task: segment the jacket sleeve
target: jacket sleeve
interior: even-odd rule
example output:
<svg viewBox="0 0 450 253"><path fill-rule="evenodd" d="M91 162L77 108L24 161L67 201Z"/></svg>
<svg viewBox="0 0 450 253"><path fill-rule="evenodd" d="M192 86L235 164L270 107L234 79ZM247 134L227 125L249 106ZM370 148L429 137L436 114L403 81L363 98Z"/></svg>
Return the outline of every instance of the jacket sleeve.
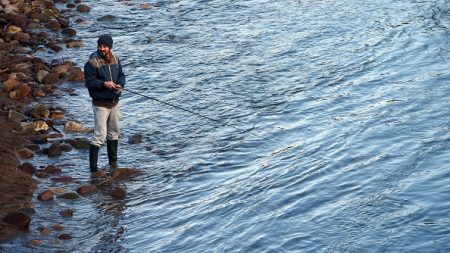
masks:
<svg viewBox="0 0 450 253"><path fill-rule="evenodd" d="M96 69L92 65L89 61L84 65L85 85L89 90L100 90L105 88L104 85L104 81L97 79Z"/></svg>
<svg viewBox="0 0 450 253"><path fill-rule="evenodd" d="M118 75L117 84L119 84L123 89L124 87L126 82L125 77L125 76L122 70L122 66L120 61L118 58Z"/></svg>

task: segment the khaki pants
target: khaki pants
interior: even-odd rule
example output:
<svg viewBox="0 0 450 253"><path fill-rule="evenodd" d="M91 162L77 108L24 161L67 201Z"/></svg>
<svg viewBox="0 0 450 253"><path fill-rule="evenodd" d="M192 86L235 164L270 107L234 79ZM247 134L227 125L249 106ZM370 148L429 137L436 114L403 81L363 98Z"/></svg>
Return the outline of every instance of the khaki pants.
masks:
<svg viewBox="0 0 450 253"><path fill-rule="evenodd" d="M95 122L94 135L91 144L99 147L105 142L105 138L112 140L118 140L119 134L119 102L117 105L111 108L102 107L93 105L94 117Z"/></svg>

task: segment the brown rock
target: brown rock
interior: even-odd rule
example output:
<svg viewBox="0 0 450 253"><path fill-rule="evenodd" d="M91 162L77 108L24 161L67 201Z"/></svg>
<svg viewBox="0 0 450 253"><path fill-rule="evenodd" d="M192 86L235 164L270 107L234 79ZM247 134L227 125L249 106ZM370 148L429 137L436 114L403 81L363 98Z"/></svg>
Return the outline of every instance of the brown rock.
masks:
<svg viewBox="0 0 450 253"><path fill-rule="evenodd" d="M32 240L27 244L31 247L38 246L42 244L43 242L40 240L34 239Z"/></svg>
<svg viewBox="0 0 450 253"><path fill-rule="evenodd" d="M62 152L69 152L73 150L73 146L69 144L61 144L61 145L60 147Z"/></svg>
<svg viewBox="0 0 450 253"><path fill-rule="evenodd" d="M14 39L22 43L30 43L31 41L31 36L27 33L21 32L19 32L15 34Z"/></svg>
<svg viewBox="0 0 450 253"><path fill-rule="evenodd" d="M68 36L72 37L76 35L76 30L72 28L66 28L61 32L64 34Z"/></svg>
<svg viewBox="0 0 450 253"><path fill-rule="evenodd" d="M83 125L80 123L73 121L67 121L64 126L64 131L68 133L72 133L81 132L85 129L84 125Z"/></svg>
<svg viewBox="0 0 450 253"><path fill-rule="evenodd" d="M42 31L37 34L38 38L42 39L46 39L49 35L48 32Z"/></svg>
<svg viewBox="0 0 450 253"><path fill-rule="evenodd" d="M116 179L127 179L132 177L138 174L138 172L136 169L130 168L118 168L114 170L112 174L112 177Z"/></svg>
<svg viewBox="0 0 450 253"><path fill-rule="evenodd" d="M54 66L51 70L51 72L55 74L59 77L60 77L64 74L69 73L71 66L70 64L62 64L64 65L59 65L55 67Z"/></svg>
<svg viewBox="0 0 450 253"><path fill-rule="evenodd" d="M50 114L50 111L47 106L42 104L38 104L31 110L30 115L32 118L39 119L44 118L48 118Z"/></svg>
<svg viewBox="0 0 450 253"><path fill-rule="evenodd" d="M83 195L87 195L92 193L97 192L97 187L94 185L82 185L84 186L80 186L77 190L78 194Z"/></svg>
<svg viewBox="0 0 450 253"><path fill-rule="evenodd" d="M70 70L69 76L68 80L71 81L84 81L84 72L80 69L82 68L76 67L72 67Z"/></svg>
<svg viewBox="0 0 450 253"><path fill-rule="evenodd" d="M17 157L21 159L31 159L34 155L34 153L30 150L26 148L22 148L17 151L16 152Z"/></svg>
<svg viewBox="0 0 450 253"><path fill-rule="evenodd" d="M57 224L53 226L53 229L56 231L63 231L65 228L62 226L58 224Z"/></svg>
<svg viewBox="0 0 450 253"><path fill-rule="evenodd" d="M112 197L117 199L121 199L125 197L127 193L126 192L123 188L117 187L112 191L110 192L112 193L110 193Z"/></svg>
<svg viewBox="0 0 450 253"><path fill-rule="evenodd" d="M22 230L28 230L31 219L29 215L27 213L18 211L14 211L16 212L11 212L6 215L3 219L3 221L9 224L11 224Z"/></svg>
<svg viewBox="0 0 450 253"><path fill-rule="evenodd" d="M19 166L19 170L20 170L25 173L32 175L36 172L36 168L33 164L29 163L24 163Z"/></svg>
<svg viewBox="0 0 450 253"><path fill-rule="evenodd" d="M56 84L59 80L59 78L56 74L50 73L48 75L47 74L43 80L43 83L46 85L52 85Z"/></svg>
<svg viewBox="0 0 450 253"><path fill-rule="evenodd" d="M56 157L61 155L62 153L60 146L60 143L54 143L48 148L48 153L46 154L50 157Z"/></svg>
<svg viewBox="0 0 450 253"><path fill-rule="evenodd" d="M3 84L4 84L4 91L9 92L10 92L20 86L20 82L19 78L18 78L16 73L11 73L8 78Z"/></svg>
<svg viewBox="0 0 450 253"><path fill-rule="evenodd" d="M49 201L53 199L53 195L54 195L53 191L49 190L47 190L39 194L37 198L39 199L37 200L44 201Z"/></svg>
<svg viewBox="0 0 450 253"><path fill-rule="evenodd" d="M42 235L46 236L50 235L52 231L50 229L46 227L39 227L38 230L41 234Z"/></svg>
<svg viewBox="0 0 450 253"><path fill-rule="evenodd" d="M50 113L50 114L49 118L52 119L63 119L65 115L64 111L60 110L52 110Z"/></svg>
<svg viewBox="0 0 450 253"><path fill-rule="evenodd" d="M60 214L61 216L66 218L74 216L73 215L74 211L71 209L65 209L61 211Z"/></svg>
<svg viewBox="0 0 450 253"><path fill-rule="evenodd" d="M72 236L69 234L62 234L57 236L59 237L57 238L64 240L68 240L72 239Z"/></svg>
<svg viewBox="0 0 450 253"><path fill-rule="evenodd" d="M83 47L83 45L82 41L74 40L72 41L67 41L66 43L66 47L69 48L78 48Z"/></svg>
<svg viewBox="0 0 450 253"><path fill-rule="evenodd" d="M41 171L42 172L38 172L36 175L36 177L41 178L48 178L49 176L49 174L45 172Z"/></svg>
<svg viewBox="0 0 450 253"><path fill-rule="evenodd" d="M65 193L59 196L62 197L60 198L72 200L80 198L79 197L79 195L75 192L67 192L69 193Z"/></svg>
<svg viewBox="0 0 450 253"><path fill-rule="evenodd" d="M46 27L52 30L59 30L61 28L61 24L57 21L59 20L54 19L50 19L46 26Z"/></svg>
<svg viewBox="0 0 450 253"><path fill-rule="evenodd" d="M74 179L70 176L60 176L62 177L51 178L52 181L64 183L69 183L74 181Z"/></svg>
<svg viewBox="0 0 450 253"><path fill-rule="evenodd" d="M84 138L75 138L75 148L78 149L89 149L90 147L90 141L88 139Z"/></svg>
<svg viewBox="0 0 450 253"><path fill-rule="evenodd" d="M49 133L47 138L50 139L60 139L64 137L65 136L61 133L51 133L50 135Z"/></svg>
<svg viewBox="0 0 450 253"><path fill-rule="evenodd" d="M20 84L19 91L19 99L31 98L32 96L32 92L31 87L26 84L22 84L21 86Z"/></svg>
<svg viewBox="0 0 450 253"><path fill-rule="evenodd" d="M144 3L141 5L142 9L147 10L153 8L152 4L148 3Z"/></svg>
<svg viewBox="0 0 450 253"><path fill-rule="evenodd" d="M41 150L40 149L39 145L33 144L28 144L24 146L26 147L24 148L26 148L34 152L39 151L37 150Z"/></svg>
<svg viewBox="0 0 450 253"><path fill-rule="evenodd" d="M68 28L70 25L70 20L67 18L58 18L58 22L60 23L62 29L63 28Z"/></svg>
<svg viewBox="0 0 450 253"><path fill-rule="evenodd" d="M56 166L52 164L53 165L49 165L42 171L49 174L54 174L63 172L62 171L62 170Z"/></svg>
<svg viewBox="0 0 450 253"><path fill-rule="evenodd" d="M72 9L76 7L77 6L73 3L68 3L66 6L67 8Z"/></svg>
<svg viewBox="0 0 450 253"><path fill-rule="evenodd" d="M25 115L19 112L13 110L9 110L8 115L8 119L10 119L18 121L23 121L26 117Z"/></svg>
<svg viewBox="0 0 450 253"><path fill-rule="evenodd" d="M91 8L89 6L81 4L82 5L78 5L77 7L77 11L81 13L83 13L90 12Z"/></svg>

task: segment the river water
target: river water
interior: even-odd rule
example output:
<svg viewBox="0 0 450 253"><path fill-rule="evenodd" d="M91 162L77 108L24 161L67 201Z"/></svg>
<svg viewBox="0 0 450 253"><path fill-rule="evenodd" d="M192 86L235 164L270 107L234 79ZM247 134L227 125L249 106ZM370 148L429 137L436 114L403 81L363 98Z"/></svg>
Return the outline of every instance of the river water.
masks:
<svg viewBox="0 0 450 253"><path fill-rule="evenodd" d="M353 1L346 0L266 1L211 0L154 1L152 10L143 10L140 5L145 1L83 1L92 7L91 12L83 15L87 22L74 25L86 46L78 50L69 49L52 57L68 57L82 66L95 47L97 36L108 31L115 38L113 49L121 58L127 78L127 88L191 110L222 122L225 126L126 91L121 102L121 140L119 148L121 166L137 168L143 173L131 181L118 182L129 194L124 200L118 201L104 194L97 194L72 202L57 199L51 203L35 203L37 212L33 219L32 231L41 226L52 226L61 208L74 208L74 217L61 223L74 238L68 241L43 238L35 231L2 246L5 252L180 252L449 252L450 248L450 60L450 1L437 0ZM87 93L82 84L63 84L76 90L78 97L62 93L59 98L68 115L92 127L92 111ZM72 151L53 161L75 178L77 184L89 182L87 151ZM143 135L142 143L134 145L127 143L128 138L138 133ZM28 241L36 238L44 241L43 245L32 248L26 246ZM95 21L106 14L117 16L116 20L109 22ZM40 185L58 187L58 184L42 180ZM101 152L100 163L106 164L105 147Z"/></svg>

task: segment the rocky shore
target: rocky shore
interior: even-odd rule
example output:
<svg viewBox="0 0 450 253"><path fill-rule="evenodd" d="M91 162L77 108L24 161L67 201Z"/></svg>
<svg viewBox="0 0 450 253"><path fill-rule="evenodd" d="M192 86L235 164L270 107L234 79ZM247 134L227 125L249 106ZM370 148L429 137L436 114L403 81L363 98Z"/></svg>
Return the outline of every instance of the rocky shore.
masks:
<svg viewBox="0 0 450 253"><path fill-rule="evenodd" d="M2 32L0 39L0 135L1 142L0 151L0 243L11 239L21 231L28 231L35 215L33 201L51 201L55 196L65 199L76 199L80 195L84 196L98 191L108 194L114 198L122 198L126 196L126 190L114 186L113 181L134 176L138 171L125 168L118 168L109 173L102 171L93 176L99 179L92 184L81 185L74 189L41 189L36 178L61 182L72 182L73 178L56 165L33 165L33 156L46 155L49 159L60 156L75 149L84 149L90 146L86 138L69 139L65 138L65 133L75 132L86 133L91 130L79 123L65 119L65 108L45 103L48 96L59 90L61 82L74 82L74 85L83 85L84 74L81 68L71 61L55 59L48 62L34 56L36 52L41 51L51 54L72 47L79 47L83 44L76 36L76 31L71 27L74 22L83 22L82 14L90 11L90 7L82 4L80 0L33 0L0 0L0 28ZM73 238L69 233L64 233L64 227L56 219L53 227L38 228L41 234L55 237L64 240ZM71 209L60 210L61 217L69 217L74 215ZM31 240L30 246L40 245L42 240ZM61 92L74 92L67 88ZM64 130L58 131L56 126L60 126ZM32 198L36 190L38 198Z"/></svg>

